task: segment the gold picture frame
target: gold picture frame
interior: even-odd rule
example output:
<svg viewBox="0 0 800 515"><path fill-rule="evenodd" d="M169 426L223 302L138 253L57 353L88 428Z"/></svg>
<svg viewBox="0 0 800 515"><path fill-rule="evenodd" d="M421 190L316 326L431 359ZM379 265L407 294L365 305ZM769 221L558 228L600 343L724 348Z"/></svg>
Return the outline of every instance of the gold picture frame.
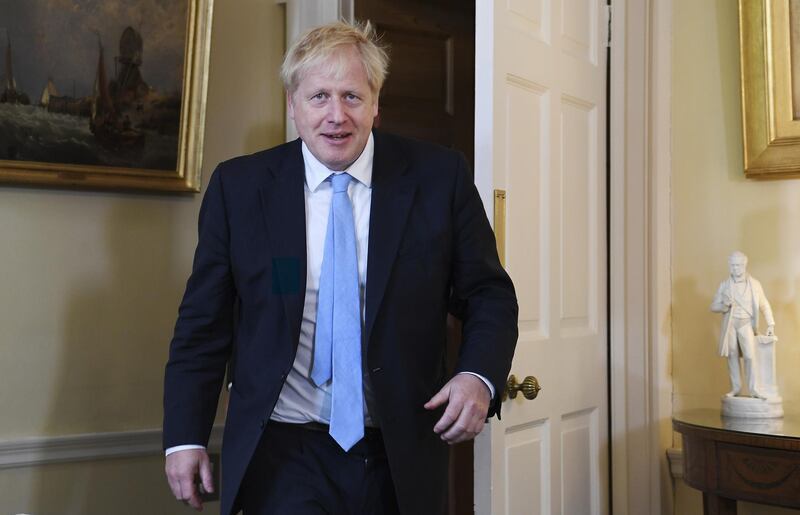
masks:
<svg viewBox="0 0 800 515"><path fill-rule="evenodd" d="M96 146L99 152L116 159L113 163L87 164L54 158L26 160L17 153L18 132L31 131L30 127L18 128L6 119L6 148L0 148L0 183L61 188L131 190L167 192L200 192L201 170L213 4L213 0L185 0L185 39L173 38L169 55L180 63L180 50L183 43L182 81L180 67L168 67L175 82L181 85L165 93L159 92L138 75L143 53L146 59L159 51L158 42L146 41L142 52L143 36L131 26L124 30L119 40L119 55L115 56L116 42L95 29L87 36L88 25L80 27L83 47L88 36L99 59L80 68L88 68L94 74L93 91L84 86L82 94L64 95L64 85L57 87L49 78L40 97L37 91L18 93L12 70L18 75L17 67L12 68L13 50L24 58L24 33L15 40L11 28L0 34L0 48L5 42L5 74L0 89L0 102L24 97L25 114L38 117L39 127L46 126L48 115L55 124L68 119L83 138L82 144ZM145 154L152 154L151 141L159 142L159 167L131 165L118 156L130 151L131 163L149 163L157 161L144 159ZM124 90L118 78L127 67L135 72L137 83ZM136 12L137 4L145 0L113 0L119 2L118 12ZM145 28L154 26L153 20L139 19L124 23L142 23ZM104 105L111 114L101 119L97 113ZM4 116L12 119L16 111L5 111ZM127 111L123 111L119 98L124 98ZM110 10L115 2L107 2L104 7ZM103 92L101 77L105 80L105 98ZM86 5L75 2L76 10ZM48 97L48 87L54 95ZM45 4L51 0L37 0Z"/></svg>
<svg viewBox="0 0 800 515"><path fill-rule="evenodd" d="M744 161L745 174L748 178L771 179L800 177L800 0L739 0L739 12Z"/></svg>

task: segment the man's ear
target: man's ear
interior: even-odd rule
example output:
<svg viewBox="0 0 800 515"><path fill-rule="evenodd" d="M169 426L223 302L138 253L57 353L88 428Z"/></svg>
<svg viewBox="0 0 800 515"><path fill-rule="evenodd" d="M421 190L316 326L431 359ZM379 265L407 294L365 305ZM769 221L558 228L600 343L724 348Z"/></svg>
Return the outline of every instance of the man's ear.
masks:
<svg viewBox="0 0 800 515"><path fill-rule="evenodd" d="M294 111L292 93L288 91L286 92L287 110L287 115L288 115L290 119L294 120Z"/></svg>

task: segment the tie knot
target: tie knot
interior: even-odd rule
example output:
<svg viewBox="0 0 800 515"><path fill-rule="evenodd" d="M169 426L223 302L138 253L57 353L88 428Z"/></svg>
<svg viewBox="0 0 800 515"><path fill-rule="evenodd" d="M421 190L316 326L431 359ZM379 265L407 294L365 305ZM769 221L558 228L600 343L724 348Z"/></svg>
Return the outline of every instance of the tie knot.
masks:
<svg viewBox="0 0 800 515"><path fill-rule="evenodd" d="M342 173L338 174L332 174L331 179L334 193L346 192L349 183L352 177L347 173Z"/></svg>

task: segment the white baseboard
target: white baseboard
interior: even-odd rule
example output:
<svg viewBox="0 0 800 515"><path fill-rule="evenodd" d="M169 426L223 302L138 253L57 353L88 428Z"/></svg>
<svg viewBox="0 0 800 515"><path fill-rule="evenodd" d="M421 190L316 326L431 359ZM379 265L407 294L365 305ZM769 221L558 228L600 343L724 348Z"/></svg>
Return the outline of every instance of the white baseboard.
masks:
<svg viewBox="0 0 800 515"><path fill-rule="evenodd" d="M44 464L85 461L113 458L155 455L162 453L162 434L161 429L81 434L61 436L25 438L10 440L0 440L0 469L24 467ZM218 451L221 446L223 425L216 425L212 430L208 448L213 451Z"/></svg>
<svg viewBox="0 0 800 515"><path fill-rule="evenodd" d="M673 478L683 478L684 466L683 449L669 448L666 452L670 470L670 473Z"/></svg>

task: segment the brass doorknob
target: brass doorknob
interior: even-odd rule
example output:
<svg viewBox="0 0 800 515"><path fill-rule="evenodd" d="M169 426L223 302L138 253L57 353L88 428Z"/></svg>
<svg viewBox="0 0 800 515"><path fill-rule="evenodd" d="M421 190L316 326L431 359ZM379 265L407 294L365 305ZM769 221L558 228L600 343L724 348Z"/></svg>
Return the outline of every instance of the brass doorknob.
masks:
<svg viewBox="0 0 800 515"><path fill-rule="evenodd" d="M508 379L503 392L502 399L504 401L509 397L513 399L516 398L518 392L521 392L526 399L531 400L535 399L541 389L537 379L533 376L527 376L522 383L517 383L516 377L514 375L510 375Z"/></svg>

